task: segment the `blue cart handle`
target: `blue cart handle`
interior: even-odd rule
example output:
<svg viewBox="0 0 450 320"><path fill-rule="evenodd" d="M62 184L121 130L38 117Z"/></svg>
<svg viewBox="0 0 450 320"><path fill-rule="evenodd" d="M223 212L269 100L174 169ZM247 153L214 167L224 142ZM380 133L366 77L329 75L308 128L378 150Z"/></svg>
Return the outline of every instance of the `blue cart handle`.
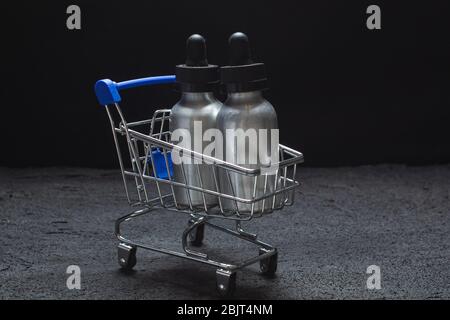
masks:
<svg viewBox="0 0 450 320"><path fill-rule="evenodd" d="M175 75L166 75L164 76L158 76L136 79L121 82L117 83L109 79L105 79L97 81L95 85L95 92L98 100L100 104L105 106L111 104L117 103L121 101L121 97L119 91L137 87L164 84L174 83L176 79Z"/></svg>

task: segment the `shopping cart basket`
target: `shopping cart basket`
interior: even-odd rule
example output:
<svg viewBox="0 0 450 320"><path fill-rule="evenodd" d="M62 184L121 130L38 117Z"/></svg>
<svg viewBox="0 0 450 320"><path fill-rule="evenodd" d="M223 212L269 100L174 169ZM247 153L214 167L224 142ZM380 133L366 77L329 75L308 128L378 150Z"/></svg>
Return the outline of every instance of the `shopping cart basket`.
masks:
<svg viewBox="0 0 450 320"><path fill-rule="evenodd" d="M278 210L287 205L292 205L295 199L295 188L299 186L296 176L297 165L303 162L303 154L280 144L279 149L279 160L275 173L265 173L264 168L251 169L183 148L171 143L168 125L170 118L170 109L157 110L151 119L132 122L127 122L119 104L121 100L120 91L137 87L170 84L175 82L175 76L170 75L131 80L117 83L107 79L98 81L95 86L96 95L100 104L104 106L109 117L126 194L129 204L136 209L117 220L115 224L115 233L119 241L118 250L118 262L123 269L132 269L136 263L136 251L138 247L199 262L216 267L217 289L221 295L228 296L233 293L236 283L236 270L258 262L262 273L268 276L274 275L277 267L277 248L257 239L257 235L243 230L242 223ZM134 219L158 208L185 213L189 216L187 226L182 234L181 241L183 251L175 251L157 247L129 239L121 233L121 224ZM233 236L243 239L259 246L259 255L238 263L231 263L213 260L206 254L195 249L202 244L205 225ZM200 178L200 185L191 183L184 174L184 181L175 181L173 174L173 166L171 154L175 151L180 152L183 156L198 160L191 163L198 168L199 162L208 164L216 186L210 189L203 187ZM250 177L254 182L254 193L249 197L244 197L234 194L230 175ZM194 206L190 201L188 206L178 205L174 188L186 189L187 195L193 190L202 194L204 205ZM223 189L219 181L219 170L226 173L230 187ZM218 198L218 204L212 207L207 205L204 195L212 195ZM213 223L220 219L232 220L235 225L233 228ZM226 209L223 205L223 201L230 201L235 203L234 209ZM257 192L256 186L264 182L264 192ZM150 194L151 188L156 188L157 196L152 198ZM244 203L251 210L239 210Z"/></svg>

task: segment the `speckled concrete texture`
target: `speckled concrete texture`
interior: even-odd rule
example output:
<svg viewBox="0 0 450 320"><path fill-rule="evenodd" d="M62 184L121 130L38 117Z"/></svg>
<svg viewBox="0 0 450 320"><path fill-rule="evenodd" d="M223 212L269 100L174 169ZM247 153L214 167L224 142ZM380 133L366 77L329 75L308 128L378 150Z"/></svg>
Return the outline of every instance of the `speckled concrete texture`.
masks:
<svg viewBox="0 0 450 320"><path fill-rule="evenodd" d="M398 165L371 166L334 168L303 168L298 172L303 184L297 192L295 205L243 225L250 231L258 233L262 240L277 246L279 253L278 276L272 279L261 277L257 264L238 272L236 298L271 299L450 299L450 166L409 167ZM0 168L0 299L216 299L215 272L213 267L138 249L136 270L129 274L119 271L116 254L117 241L113 233L115 219L129 211L118 171L71 168L15 169ZM127 234L158 246L180 249L180 234L187 222L187 215L158 210L125 227ZM206 228L204 250L213 256L233 260L257 254L259 248ZM77 264L81 269L81 290L68 290L66 286L66 267ZM368 290L366 269L369 265L378 265L381 269L381 290Z"/></svg>

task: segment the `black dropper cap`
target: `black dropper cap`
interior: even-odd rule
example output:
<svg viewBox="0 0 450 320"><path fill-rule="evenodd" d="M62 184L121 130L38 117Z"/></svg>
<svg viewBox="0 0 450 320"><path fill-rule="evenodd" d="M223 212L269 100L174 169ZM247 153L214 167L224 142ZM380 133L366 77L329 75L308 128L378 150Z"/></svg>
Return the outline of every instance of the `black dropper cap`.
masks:
<svg viewBox="0 0 450 320"><path fill-rule="evenodd" d="M221 67L221 82L225 85L227 92L243 92L263 90L267 88L267 81L265 67L264 63L254 63L251 54L250 46L248 38L244 33L236 32L229 37L229 66Z"/></svg>
<svg viewBox="0 0 450 320"><path fill-rule="evenodd" d="M206 50L206 41L201 35L195 34L187 38L186 47L186 59L185 64L179 65L176 66L176 81L179 83L181 91L186 92L206 92L213 91L215 86L219 83L218 66L208 64Z"/></svg>

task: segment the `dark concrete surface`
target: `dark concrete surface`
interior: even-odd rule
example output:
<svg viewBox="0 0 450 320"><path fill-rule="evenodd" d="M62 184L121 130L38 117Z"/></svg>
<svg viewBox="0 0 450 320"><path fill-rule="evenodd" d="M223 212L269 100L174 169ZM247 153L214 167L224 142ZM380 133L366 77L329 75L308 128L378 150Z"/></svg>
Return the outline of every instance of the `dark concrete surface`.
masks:
<svg viewBox="0 0 450 320"><path fill-rule="evenodd" d="M235 298L278 299L433 299L450 298L450 201L450 166L409 167L398 165L333 168L304 168L298 171L304 185L298 192L295 206L247 223L247 229L260 233L260 238L277 246L279 250L279 263L276 279L267 279L259 276L257 266L252 266L238 273L238 287ZM116 259L116 240L113 234L114 220L130 210L125 200L121 179L117 171L91 170L72 168L30 169L0 169L0 298L54 299L205 299L216 298L214 268L196 263L143 250L138 250L138 262L135 273L127 274L119 271ZM127 229L137 237L156 245L179 249L180 233L188 218L180 213L159 211ZM257 248L207 229L204 249L214 255L232 259L256 254ZM66 286L66 267L77 264L81 269L81 290L68 290ZM368 290L366 268L373 264L381 266L381 290Z"/></svg>

